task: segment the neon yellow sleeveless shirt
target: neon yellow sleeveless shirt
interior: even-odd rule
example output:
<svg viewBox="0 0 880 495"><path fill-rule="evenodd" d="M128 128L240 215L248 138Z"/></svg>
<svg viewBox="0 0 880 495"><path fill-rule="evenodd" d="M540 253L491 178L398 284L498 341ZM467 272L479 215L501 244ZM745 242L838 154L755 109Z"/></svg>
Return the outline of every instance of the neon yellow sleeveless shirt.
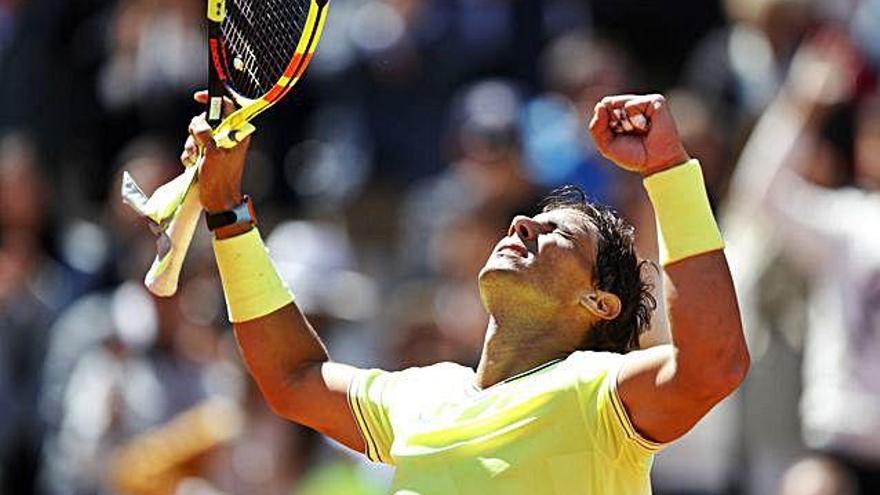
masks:
<svg viewBox="0 0 880 495"><path fill-rule="evenodd" d="M608 495L615 494L638 495L651 493L649 476L654 454L663 447L640 436L633 427L617 394L616 381L624 356L612 353L576 352L564 360L550 362L481 391L474 386L474 370L451 362L394 372L368 370L357 377L349 388L349 404L366 443L367 455L371 460L397 466L391 493L398 495L469 495L502 493L512 495L573 494Z"/></svg>

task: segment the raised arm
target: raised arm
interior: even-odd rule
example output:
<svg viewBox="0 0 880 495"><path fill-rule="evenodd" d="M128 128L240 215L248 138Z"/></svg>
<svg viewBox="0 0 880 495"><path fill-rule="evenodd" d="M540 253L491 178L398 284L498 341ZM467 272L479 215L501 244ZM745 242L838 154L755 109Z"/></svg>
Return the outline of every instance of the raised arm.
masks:
<svg viewBox="0 0 880 495"><path fill-rule="evenodd" d="M619 166L643 176L658 218L666 304L672 344L630 353L618 377L618 392L636 429L648 439L659 442L672 441L685 433L717 403L737 388L747 373L749 361L734 289L718 231L711 213L697 162L690 159L681 143L666 101L661 95L605 97L596 107L589 128L600 152Z"/></svg>
<svg viewBox="0 0 880 495"><path fill-rule="evenodd" d="M775 98L763 113L753 129L734 169L724 217L725 226L735 231L747 232L762 224L754 218L765 219L773 237L778 238L800 268L809 273L831 261L830 257L837 255L838 240L852 233L854 225L841 219L848 217L847 213L863 206L858 194L854 203L850 191L819 186L800 176L805 167L815 170L833 168L826 145L822 144L821 131L835 106L850 100L853 95L859 66L855 50L845 35L832 32L820 32L802 42L791 62L786 80ZM863 224L861 220L855 227L861 230Z"/></svg>
<svg viewBox="0 0 880 495"><path fill-rule="evenodd" d="M276 414L319 431L360 452L364 452L364 446L347 401L348 385L360 370L349 366L331 362L327 350L278 277L255 230L249 225L234 224L214 230L214 246L235 333L241 351L249 371L257 383L266 401ZM200 198L206 212L229 211L242 203L241 180L249 142L245 141L229 151L215 147L206 119L202 115L192 119L189 135L182 158L185 163L198 154L197 143L205 148L205 159L199 176Z"/></svg>

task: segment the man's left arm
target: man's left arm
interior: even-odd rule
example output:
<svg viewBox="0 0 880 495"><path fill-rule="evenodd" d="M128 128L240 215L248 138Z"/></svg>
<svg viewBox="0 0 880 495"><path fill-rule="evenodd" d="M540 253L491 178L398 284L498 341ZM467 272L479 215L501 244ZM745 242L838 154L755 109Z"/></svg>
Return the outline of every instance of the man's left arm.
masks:
<svg viewBox="0 0 880 495"><path fill-rule="evenodd" d="M665 99L660 95L606 97L596 106L590 129L599 150L620 167L643 176L658 218L666 304L672 344L634 352L628 355L617 377L617 391L635 429L649 440L664 443L677 439L689 430L716 404L735 390L745 377L749 362L735 291L723 249L723 244L710 210L698 163L686 154Z"/></svg>

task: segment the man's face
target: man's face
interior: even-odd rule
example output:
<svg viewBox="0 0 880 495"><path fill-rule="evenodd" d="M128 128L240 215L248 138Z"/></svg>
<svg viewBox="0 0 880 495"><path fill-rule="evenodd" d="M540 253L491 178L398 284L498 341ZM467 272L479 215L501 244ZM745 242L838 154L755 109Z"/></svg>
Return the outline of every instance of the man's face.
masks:
<svg viewBox="0 0 880 495"><path fill-rule="evenodd" d="M497 298L509 298L513 301L527 301L547 307L555 306L562 307L577 305L580 298L585 292L593 287L592 273L596 252L595 232L585 214L573 209L562 208L542 213L533 217L517 216L512 220L507 236L500 240L486 262L479 275L481 294L486 305L491 307L491 302Z"/></svg>

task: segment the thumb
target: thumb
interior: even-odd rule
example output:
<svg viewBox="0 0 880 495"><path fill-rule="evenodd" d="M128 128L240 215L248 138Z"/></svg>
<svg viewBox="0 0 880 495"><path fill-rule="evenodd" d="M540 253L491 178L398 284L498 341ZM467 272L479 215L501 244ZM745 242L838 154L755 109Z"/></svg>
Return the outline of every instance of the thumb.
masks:
<svg viewBox="0 0 880 495"><path fill-rule="evenodd" d="M606 154L614 137L610 125L610 120L608 108L601 101L595 106L593 115L588 127L590 132L599 151L604 155Z"/></svg>
<svg viewBox="0 0 880 495"><path fill-rule="evenodd" d="M208 100L208 91L206 90L199 90L201 91L196 91L193 95L194 100L198 103L203 104L207 104Z"/></svg>

